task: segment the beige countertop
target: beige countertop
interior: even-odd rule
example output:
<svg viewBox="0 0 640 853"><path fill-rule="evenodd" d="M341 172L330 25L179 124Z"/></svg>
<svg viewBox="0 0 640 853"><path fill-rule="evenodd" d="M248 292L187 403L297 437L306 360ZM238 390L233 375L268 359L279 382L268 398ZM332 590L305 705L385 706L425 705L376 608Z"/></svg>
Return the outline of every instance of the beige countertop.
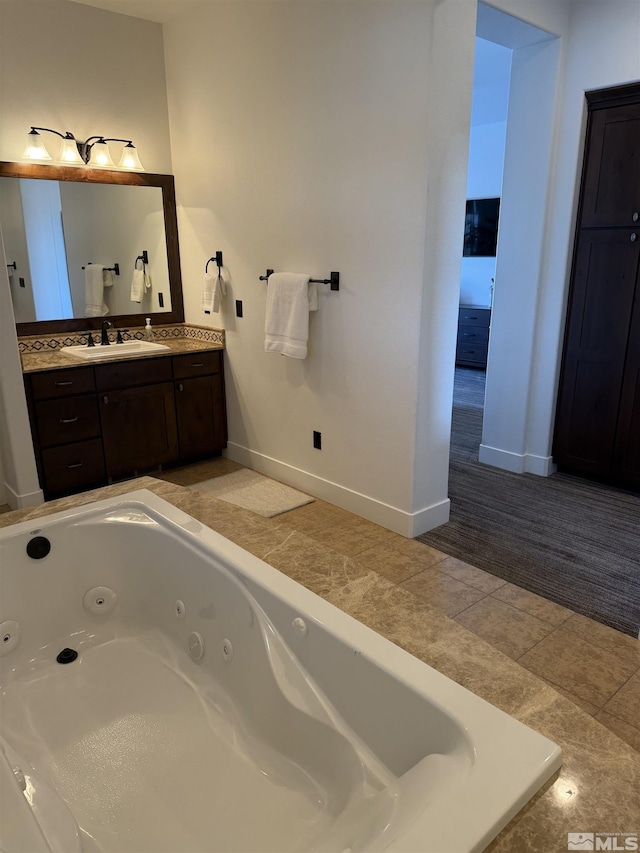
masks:
<svg viewBox="0 0 640 853"><path fill-rule="evenodd" d="M126 360L138 360L142 358L156 358L169 355L175 355L215 350L223 350L225 345L197 339L177 337L179 338L156 339L158 343L166 344L170 349L154 353L148 353L143 356L134 354L130 355L125 355L120 359L95 360L88 362L72 356L66 355L59 349L54 349L32 353L21 353L23 373L30 373L54 369L84 366L95 364L111 363L115 361ZM113 348L118 344L111 344Z"/></svg>
<svg viewBox="0 0 640 853"><path fill-rule="evenodd" d="M222 501L149 476L61 499L40 506L0 515L0 527L145 487L154 492L302 584L455 681L559 744L563 750L563 766L558 776L537 793L488 848L493 853L563 853L568 849L567 834L590 832L640 832L640 754L563 696L512 660L446 616L353 559L339 555L275 519L266 519ZM609 849L624 849L624 839L617 846Z"/></svg>

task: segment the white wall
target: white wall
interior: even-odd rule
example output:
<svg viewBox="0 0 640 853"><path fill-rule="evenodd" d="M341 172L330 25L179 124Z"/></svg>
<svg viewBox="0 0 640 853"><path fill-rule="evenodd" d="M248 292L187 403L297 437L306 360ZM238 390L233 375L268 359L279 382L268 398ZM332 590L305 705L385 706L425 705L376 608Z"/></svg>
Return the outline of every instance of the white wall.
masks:
<svg viewBox="0 0 640 853"><path fill-rule="evenodd" d="M61 0L30 0L26 2L0 1L0 156L2 160L20 160L29 126L36 125L70 132L83 139L95 133L134 139L147 171L171 172L171 161L161 25ZM0 366L0 390L5 402L4 419L0 414L0 430L4 444L5 480L12 478L12 505L29 502L38 490L28 427L14 430L10 422L25 403L19 361L3 351ZM3 310L0 316L2 346L13 352L16 342L12 315ZM9 287L6 271L0 278L0 301L9 297ZM15 444L7 449L6 438L11 429Z"/></svg>
<svg viewBox="0 0 640 853"><path fill-rule="evenodd" d="M506 120L473 126L470 133L467 185L467 199L500 198L502 194L502 177L506 138ZM492 299L492 284L495 277L496 261L495 257L463 257L460 287L460 304L489 307Z"/></svg>
<svg viewBox="0 0 640 853"><path fill-rule="evenodd" d="M16 263L16 270L9 269L10 286L14 311L18 323L35 321L35 309L26 238L23 224L24 218L20 188L20 178L3 178L0 196L0 221L8 263ZM24 287L20 286L20 279L24 280Z"/></svg>
<svg viewBox="0 0 640 853"><path fill-rule="evenodd" d="M436 125L438 90L447 89L432 63L434 8L452 9L457 3L326 3L238 2L207 4L165 24L165 50L185 289L186 320L218 323L200 312L200 285L206 259L220 248L234 282L221 317L227 332L227 383L230 456L405 532L421 509L446 500L446 472L433 477L434 493L415 498L413 481L421 312L424 283L427 192L439 151L430 151L430 117ZM266 269L308 271L315 277L341 271L340 292L321 287L319 311L312 317L308 360L296 361L264 352L265 285L257 279ZM466 168L453 183L463 182L457 208L459 232L455 254L458 276ZM467 150L469 103L463 104L465 132L456 150ZM312 448L312 430L322 431L323 451ZM243 300L244 318L233 317L234 300ZM472 56L466 49L469 90Z"/></svg>
<svg viewBox="0 0 640 853"><path fill-rule="evenodd" d="M43 497L38 481L33 450L29 438L30 430L17 342L15 335L15 324L3 245L0 238L0 456L0 502L5 502L15 509L42 503Z"/></svg>

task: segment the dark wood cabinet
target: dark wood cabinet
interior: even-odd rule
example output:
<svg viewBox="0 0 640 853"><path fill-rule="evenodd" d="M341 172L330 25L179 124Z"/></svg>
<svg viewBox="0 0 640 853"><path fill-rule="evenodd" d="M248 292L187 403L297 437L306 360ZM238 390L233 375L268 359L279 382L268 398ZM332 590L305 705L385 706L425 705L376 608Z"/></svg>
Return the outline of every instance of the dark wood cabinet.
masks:
<svg viewBox="0 0 640 853"><path fill-rule="evenodd" d="M35 374L27 378L27 398L40 480L45 496L50 497L90 488L102 484L107 480L100 431L100 421L98 413L94 372L91 367L78 367Z"/></svg>
<svg viewBox="0 0 640 853"><path fill-rule="evenodd" d="M491 310L487 308L480 308L472 306L459 306L459 316L456 355L456 365L475 367L486 369L487 363Z"/></svg>
<svg viewBox="0 0 640 853"><path fill-rule="evenodd" d="M585 155L556 418L554 457L560 468L633 488L640 483L640 85L587 94L589 109Z"/></svg>
<svg viewBox="0 0 640 853"><path fill-rule="evenodd" d="M180 458L186 461L220 452L226 445L226 419L224 397L222 353L218 351L177 356L174 358L175 396L178 423Z"/></svg>
<svg viewBox="0 0 640 853"><path fill-rule="evenodd" d="M100 393L99 401L105 459L109 477L114 479L147 471L162 465L168 465L178 460L178 441L176 417L172 383L155 383L148 385Z"/></svg>
<svg viewBox="0 0 640 853"><path fill-rule="evenodd" d="M157 357L50 370L26 375L25 382L40 481L47 499L79 491L162 467L219 454L226 445L226 423L222 351L203 351L191 354Z"/></svg>

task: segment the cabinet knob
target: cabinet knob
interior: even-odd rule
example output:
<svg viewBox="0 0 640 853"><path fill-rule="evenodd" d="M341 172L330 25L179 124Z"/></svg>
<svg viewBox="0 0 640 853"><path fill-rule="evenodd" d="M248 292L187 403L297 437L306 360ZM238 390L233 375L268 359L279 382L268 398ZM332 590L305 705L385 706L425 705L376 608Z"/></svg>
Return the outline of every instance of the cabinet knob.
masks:
<svg viewBox="0 0 640 853"><path fill-rule="evenodd" d="M640 214L638 211L634 211L632 215L632 221L637 223L640 218Z"/></svg>
<svg viewBox="0 0 640 853"><path fill-rule="evenodd" d="M181 393L184 390L183 383L179 383L178 388Z"/></svg>
<svg viewBox="0 0 640 853"><path fill-rule="evenodd" d="M105 394L105 396L103 396L103 402L106 406L108 403L108 398Z"/></svg>
<svg viewBox="0 0 640 853"><path fill-rule="evenodd" d="M637 235L635 232L631 234L630 239L631 242L635 242L637 239Z"/></svg>

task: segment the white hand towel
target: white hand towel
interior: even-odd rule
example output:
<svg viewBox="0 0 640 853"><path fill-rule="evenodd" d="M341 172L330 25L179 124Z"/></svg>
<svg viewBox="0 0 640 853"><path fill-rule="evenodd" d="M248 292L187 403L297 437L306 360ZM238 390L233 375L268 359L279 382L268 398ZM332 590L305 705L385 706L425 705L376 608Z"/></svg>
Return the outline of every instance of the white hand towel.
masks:
<svg viewBox="0 0 640 853"><path fill-rule="evenodd" d="M138 303L141 303L143 298L145 289L144 278L144 270L135 268L133 272L132 279L130 297L130 301Z"/></svg>
<svg viewBox="0 0 640 853"><path fill-rule="evenodd" d="M107 315L109 309L103 299L105 283L105 270L103 265L95 264L88 264L85 268L85 316L90 317Z"/></svg>
<svg viewBox="0 0 640 853"><path fill-rule="evenodd" d="M309 281L309 275L293 273L272 273L268 280L265 331L265 352L277 352L295 358L304 359L307 354L309 312L317 310L318 304L316 284Z"/></svg>
<svg viewBox="0 0 640 853"><path fill-rule="evenodd" d="M202 301L202 308L204 312L208 314L213 312L218 313L220 308L221 297L226 295L227 289L227 281L224 273L221 268L216 274L210 274L206 273L204 277Z"/></svg>

